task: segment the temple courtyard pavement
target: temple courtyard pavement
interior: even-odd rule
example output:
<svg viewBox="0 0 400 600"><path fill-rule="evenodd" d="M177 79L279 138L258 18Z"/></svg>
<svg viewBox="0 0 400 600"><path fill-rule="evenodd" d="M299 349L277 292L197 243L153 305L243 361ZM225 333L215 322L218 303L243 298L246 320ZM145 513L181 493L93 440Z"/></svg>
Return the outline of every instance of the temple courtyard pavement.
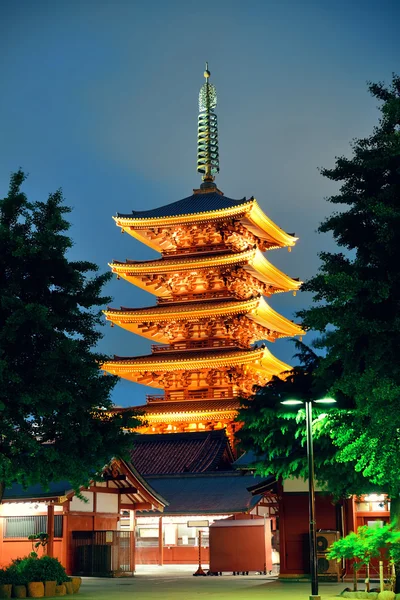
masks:
<svg viewBox="0 0 400 600"><path fill-rule="evenodd" d="M308 600L310 592L310 584L306 582L285 582L259 575L239 576L225 575L221 577L193 577L193 568L186 566L180 568L139 566L135 578L84 578L79 596L83 600L120 599L149 600L154 599L161 600L186 600L208 598L214 598L218 600L246 600L266 598L272 600ZM334 600L347 585L326 583L319 586L322 600Z"/></svg>

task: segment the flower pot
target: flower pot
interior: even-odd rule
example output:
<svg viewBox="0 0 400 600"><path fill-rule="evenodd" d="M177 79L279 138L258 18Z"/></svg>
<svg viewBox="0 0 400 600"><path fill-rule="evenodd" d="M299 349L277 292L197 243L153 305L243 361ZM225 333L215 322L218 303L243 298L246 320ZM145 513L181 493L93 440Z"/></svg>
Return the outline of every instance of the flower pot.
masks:
<svg viewBox="0 0 400 600"><path fill-rule="evenodd" d="M66 589L64 584L60 584L62 585L57 585L55 591L55 596L65 596L66 594Z"/></svg>
<svg viewBox="0 0 400 600"><path fill-rule="evenodd" d="M57 581L46 581L44 585L45 594L44 592L45 597L52 597L56 595L56 589Z"/></svg>
<svg viewBox="0 0 400 600"><path fill-rule="evenodd" d="M66 593L67 595L72 594L74 593L72 581L67 581L69 582L64 582L64 585L66 589Z"/></svg>
<svg viewBox="0 0 400 600"><path fill-rule="evenodd" d="M82 578L80 577L72 577L72 581L73 591L74 593L78 593L82 582Z"/></svg>
<svg viewBox="0 0 400 600"><path fill-rule="evenodd" d="M27 596L27 590L25 585L13 585L12 596L15 598L26 598Z"/></svg>
<svg viewBox="0 0 400 600"><path fill-rule="evenodd" d="M43 582L31 582L27 584L28 592L28 597L33 598L40 598L44 597L44 586Z"/></svg>
<svg viewBox="0 0 400 600"><path fill-rule="evenodd" d="M10 584L1 584L0 587L0 598L11 598L12 585Z"/></svg>

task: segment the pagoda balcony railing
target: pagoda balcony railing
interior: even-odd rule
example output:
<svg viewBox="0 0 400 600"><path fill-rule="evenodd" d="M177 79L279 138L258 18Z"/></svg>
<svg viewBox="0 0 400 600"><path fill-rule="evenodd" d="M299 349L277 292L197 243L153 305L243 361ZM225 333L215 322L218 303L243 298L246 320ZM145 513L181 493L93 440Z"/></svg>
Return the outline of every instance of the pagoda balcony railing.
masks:
<svg viewBox="0 0 400 600"><path fill-rule="evenodd" d="M212 245L202 245L190 247L180 247L176 249L164 250L162 251L163 256L178 256L182 254L194 254L203 253L226 252L230 250L230 247L224 244L216 244Z"/></svg>
<svg viewBox="0 0 400 600"><path fill-rule="evenodd" d="M203 340L194 340L178 342L173 345L165 345L153 344L151 347L151 353L166 352L176 352L176 351L206 348L235 347L239 348L242 347L237 341L228 339L207 339Z"/></svg>
<svg viewBox="0 0 400 600"><path fill-rule="evenodd" d="M157 297L157 305L168 303L177 303L193 301L210 300L208 299L222 298L231 299L233 295L226 290L222 290L220 291L214 291L206 292L195 294L186 294L176 295L172 297Z"/></svg>
<svg viewBox="0 0 400 600"><path fill-rule="evenodd" d="M173 392L167 392L167 395L146 395L146 403L163 402L173 402L191 400L199 400L206 399L210 400L225 399L235 398L237 394L233 393L233 390L229 389L213 388L206 390L185 390Z"/></svg>
<svg viewBox="0 0 400 600"><path fill-rule="evenodd" d="M166 400L166 399L163 393L159 395L146 395L146 402L148 403L157 402L161 402Z"/></svg>

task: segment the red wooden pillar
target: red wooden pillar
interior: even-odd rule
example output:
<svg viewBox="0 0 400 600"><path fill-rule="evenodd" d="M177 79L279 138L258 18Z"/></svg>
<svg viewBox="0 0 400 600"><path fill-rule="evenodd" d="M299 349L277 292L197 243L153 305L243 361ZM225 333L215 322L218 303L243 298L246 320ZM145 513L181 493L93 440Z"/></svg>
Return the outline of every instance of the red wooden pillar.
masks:
<svg viewBox="0 0 400 600"><path fill-rule="evenodd" d="M284 494L283 481L280 479L277 485L278 502L279 506L279 524L280 564L280 571L286 574L287 566L287 555L286 532L285 522L284 499Z"/></svg>
<svg viewBox="0 0 400 600"><path fill-rule="evenodd" d="M66 511L63 513L62 544L62 563L66 569L66 570L69 575L72 571L71 556L71 538L72 534L69 530L69 517Z"/></svg>
<svg viewBox="0 0 400 600"><path fill-rule="evenodd" d="M131 528L130 535L130 570L134 575L136 568L136 517L135 510L130 510L130 530Z"/></svg>
<svg viewBox="0 0 400 600"><path fill-rule="evenodd" d="M158 563L160 567L164 564L163 559L163 525L162 516L160 516L159 519L159 541L158 539L159 545L159 559Z"/></svg>
<svg viewBox="0 0 400 600"><path fill-rule="evenodd" d="M47 548L47 555L50 557L54 557L54 504L48 504L47 509L47 533L48 537Z"/></svg>

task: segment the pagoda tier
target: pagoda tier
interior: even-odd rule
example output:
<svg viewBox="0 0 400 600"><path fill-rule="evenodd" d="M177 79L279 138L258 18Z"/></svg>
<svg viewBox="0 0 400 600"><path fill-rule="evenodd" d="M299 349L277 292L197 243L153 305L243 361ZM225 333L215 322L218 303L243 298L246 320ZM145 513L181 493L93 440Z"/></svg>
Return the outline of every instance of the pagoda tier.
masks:
<svg viewBox="0 0 400 600"><path fill-rule="evenodd" d="M121 229L157 251L165 253L183 252L193 247L200 251L209 245L215 249L219 245L231 247L235 251L247 250L257 246L261 251L284 247L290 248L295 245L297 238L281 229L267 217L254 198L238 200L227 198L219 191L212 191L208 193L196 193L189 197L171 204L147 211L134 211L130 214L118 214L114 218L116 223Z"/></svg>
<svg viewBox="0 0 400 600"><path fill-rule="evenodd" d="M272 342L279 338L305 334L300 326L285 318L270 307L262 296L246 300L214 300L200 303L196 302L176 303L140 309L108 309L105 313L107 320L131 332L168 345L171 350L207 347L229 346L246 347L259 340L267 340ZM165 350L165 346L154 346L153 350L157 352Z"/></svg>
<svg viewBox="0 0 400 600"><path fill-rule="evenodd" d="M241 402L237 399L220 399L216 400L202 399L193 399L189 401L164 401L164 396L148 396L146 405L136 407L138 411L145 413L145 423L140 429L140 433L171 433L201 430L212 430L225 429L232 444L234 447L234 434L237 427L234 422ZM118 409L123 411L132 409Z"/></svg>
<svg viewBox="0 0 400 600"><path fill-rule="evenodd" d="M260 348L248 349L216 348L208 348L201 351L197 350L156 352L150 355L137 357L117 357L103 364L102 368L106 371L132 381L156 388L165 389L166 393L165 399L174 401L195 399L199 397L204 398L229 398L241 395L251 394L253 387L262 385L274 375L290 370L291 367L273 356L264 345Z"/></svg>
<svg viewBox="0 0 400 600"><path fill-rule="evenodd" d="M177 300L181 296L201 294L211 294L207 297L226 297L249 298L259 294L268 296L275 293L290 291L297 292L302 282L288 276L272 265L258 249L249 250L237 253L227 252L225 248L225 252L193 256L181 255L173 257L166 257L156 260L143 262L133 261L119 262L115 261L109 265L114 273L141 288L159 297Z"/></svg>

